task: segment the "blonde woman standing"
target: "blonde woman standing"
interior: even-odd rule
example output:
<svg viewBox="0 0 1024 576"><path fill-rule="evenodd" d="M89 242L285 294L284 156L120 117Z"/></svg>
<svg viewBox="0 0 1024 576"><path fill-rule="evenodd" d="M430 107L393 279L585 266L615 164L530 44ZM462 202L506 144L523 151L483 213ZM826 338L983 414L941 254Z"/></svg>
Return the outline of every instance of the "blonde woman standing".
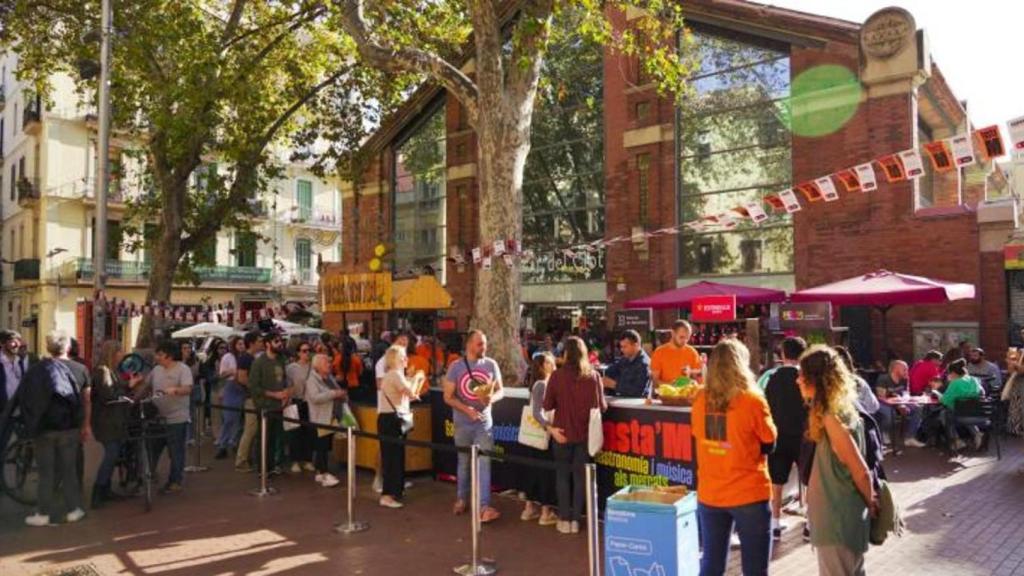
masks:
<svg viewBox="0 0 1024 576"><path fill-rule="evenodd" d="M402 430L402 419L411 417L410 399L418 400L424 377L423 372L418 372L411 380L406 377L405 372L408 362L406 349L401 346L391 346L385 353L384 360L386 372L381 382L381 394L384 401L379 407L378 420L378 433L383 437L405 439L405 434ZM379 503L383 508L401 508L405 482L405 445L393 442L381 442L381 462L383 481L383 491Z"/></svg>
<svg viewBox="0 0 1024 576"><path fill-rule="evenodd" d="M820 574L827 576L865 575L864 555L868 547L870 531L870 518L876 515L878 506L869 471L863 455L865 448L865 431L855 403L855 384L852 376L834 350L821 345L810 348L801 358L799 382L802 394L809 403L808 436L816 445L807 498L811 542L816 548Z"/></svg>
<svg viewBox="0 0 1024 576"><path fill-rule="evenodd" d="M777 432L769 407L749 367L749 350L736 339L724 339L715 346L709 360L706 386L695 398L692 409L693 434L695 438L698 480L698 513L703 551L700 576L721 576L726 571L730 537L735 527L740 539L742 572L746 576L767 575L771 551L771 484L766 457L774 448Z"/></svg>

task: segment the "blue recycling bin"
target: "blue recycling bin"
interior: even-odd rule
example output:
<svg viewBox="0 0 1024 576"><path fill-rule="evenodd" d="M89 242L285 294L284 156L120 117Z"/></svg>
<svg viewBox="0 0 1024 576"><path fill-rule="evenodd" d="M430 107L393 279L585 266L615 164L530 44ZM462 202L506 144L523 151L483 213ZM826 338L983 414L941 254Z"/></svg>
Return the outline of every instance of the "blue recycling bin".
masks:
<svg viewBox="0 0 1024 576"><path fill-rule="evenodd" d="M605 520L605 572L607 576L695 576L699 575L698 536L696 514L697 502L696 493L678 494L659 492L643 487L629 486L612 495L607 501Z"/></svg>

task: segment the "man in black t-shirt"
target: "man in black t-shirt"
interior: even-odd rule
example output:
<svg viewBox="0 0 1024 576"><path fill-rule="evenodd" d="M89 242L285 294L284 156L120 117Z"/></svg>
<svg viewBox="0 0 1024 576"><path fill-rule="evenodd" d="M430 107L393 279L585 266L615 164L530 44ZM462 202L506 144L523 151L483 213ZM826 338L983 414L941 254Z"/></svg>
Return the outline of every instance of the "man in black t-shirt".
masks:
<svg viewBox="0 0 1024 576"><path fill-rule="evenodd" d="M254 410L255 406L249 394L249 372L256 356L262 351L262 342L259 332L253 331L245 334L244 341L246 351L239 355L237 362L236 382L245 390L246 399L244 405L247 410ZM251 453L259 427L259 420L255 413L245 412L243 433L236 452L235 467L236 471L248 472L253 471Z"/></svg>
<svg viewBox="0 0 1024 576"><path fill-rule="evenodd" d="M797 381L799 376L799 359L807 347L806 342L800 337L791 337L784 340L781 347L783 366L779 367L769 378L766 384L765 393L778 434L775 450L768 457L769 472L772 485L771 509L772 517L771 523L773 539L781 539L782 528L780 522L783 490L794 465L799 465L801 452L807 427L807 409Z"/></svg>

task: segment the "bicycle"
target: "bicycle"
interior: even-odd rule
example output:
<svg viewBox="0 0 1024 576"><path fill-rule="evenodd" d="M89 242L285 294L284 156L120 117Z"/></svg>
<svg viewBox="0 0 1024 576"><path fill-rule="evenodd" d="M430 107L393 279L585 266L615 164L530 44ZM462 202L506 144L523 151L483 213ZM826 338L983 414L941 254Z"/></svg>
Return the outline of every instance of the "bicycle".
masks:
<svg viewBox="0 0 1024 576"><path fill-rule="evenodd" d="M106 404L111 405L126 403L138 408L138 418L129 420L126 424L127 437L123 445L115 466L119 486L124 490L134 484L133 491L140 492L144 499L145 512L151 511L153 499L153 465L149 452L149 441L167 437L167 432L163 418L148 412L146 408L158 395L139 399L122 396Z"/></svg>
<svg viewBox="0 0 1024 576"><path fill-rule="evenodd" d="M2 459L2 474L0 474L0 490L16 502L31 506L36 505L38 498L38 467L36 459L33 440L26 437L24 420L15 408L15 399L11 400L0 422L0 444L3 448Z"/></svg>

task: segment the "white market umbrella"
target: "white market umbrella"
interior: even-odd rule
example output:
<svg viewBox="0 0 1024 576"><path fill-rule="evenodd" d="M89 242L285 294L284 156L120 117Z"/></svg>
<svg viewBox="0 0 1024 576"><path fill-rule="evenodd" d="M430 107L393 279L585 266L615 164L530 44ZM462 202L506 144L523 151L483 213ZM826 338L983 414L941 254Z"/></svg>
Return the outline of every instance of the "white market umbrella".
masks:
<svg viewBox="0 0 1024 576"><path fill-rule="evenodd" d="M171 337L176 339L195 338L201 338L214 337L226 340L233 336L243 335L242 332L226 325L212 322L203 322L177 331L172 333Z"/></svg>
<svg viewBox="0 0 1024 576"><path fill-rule="evenodd" d="M287 336L319 335L325 332L324 330L286 321L285 320L273 319L273 322L276 329Z"/></svg>

